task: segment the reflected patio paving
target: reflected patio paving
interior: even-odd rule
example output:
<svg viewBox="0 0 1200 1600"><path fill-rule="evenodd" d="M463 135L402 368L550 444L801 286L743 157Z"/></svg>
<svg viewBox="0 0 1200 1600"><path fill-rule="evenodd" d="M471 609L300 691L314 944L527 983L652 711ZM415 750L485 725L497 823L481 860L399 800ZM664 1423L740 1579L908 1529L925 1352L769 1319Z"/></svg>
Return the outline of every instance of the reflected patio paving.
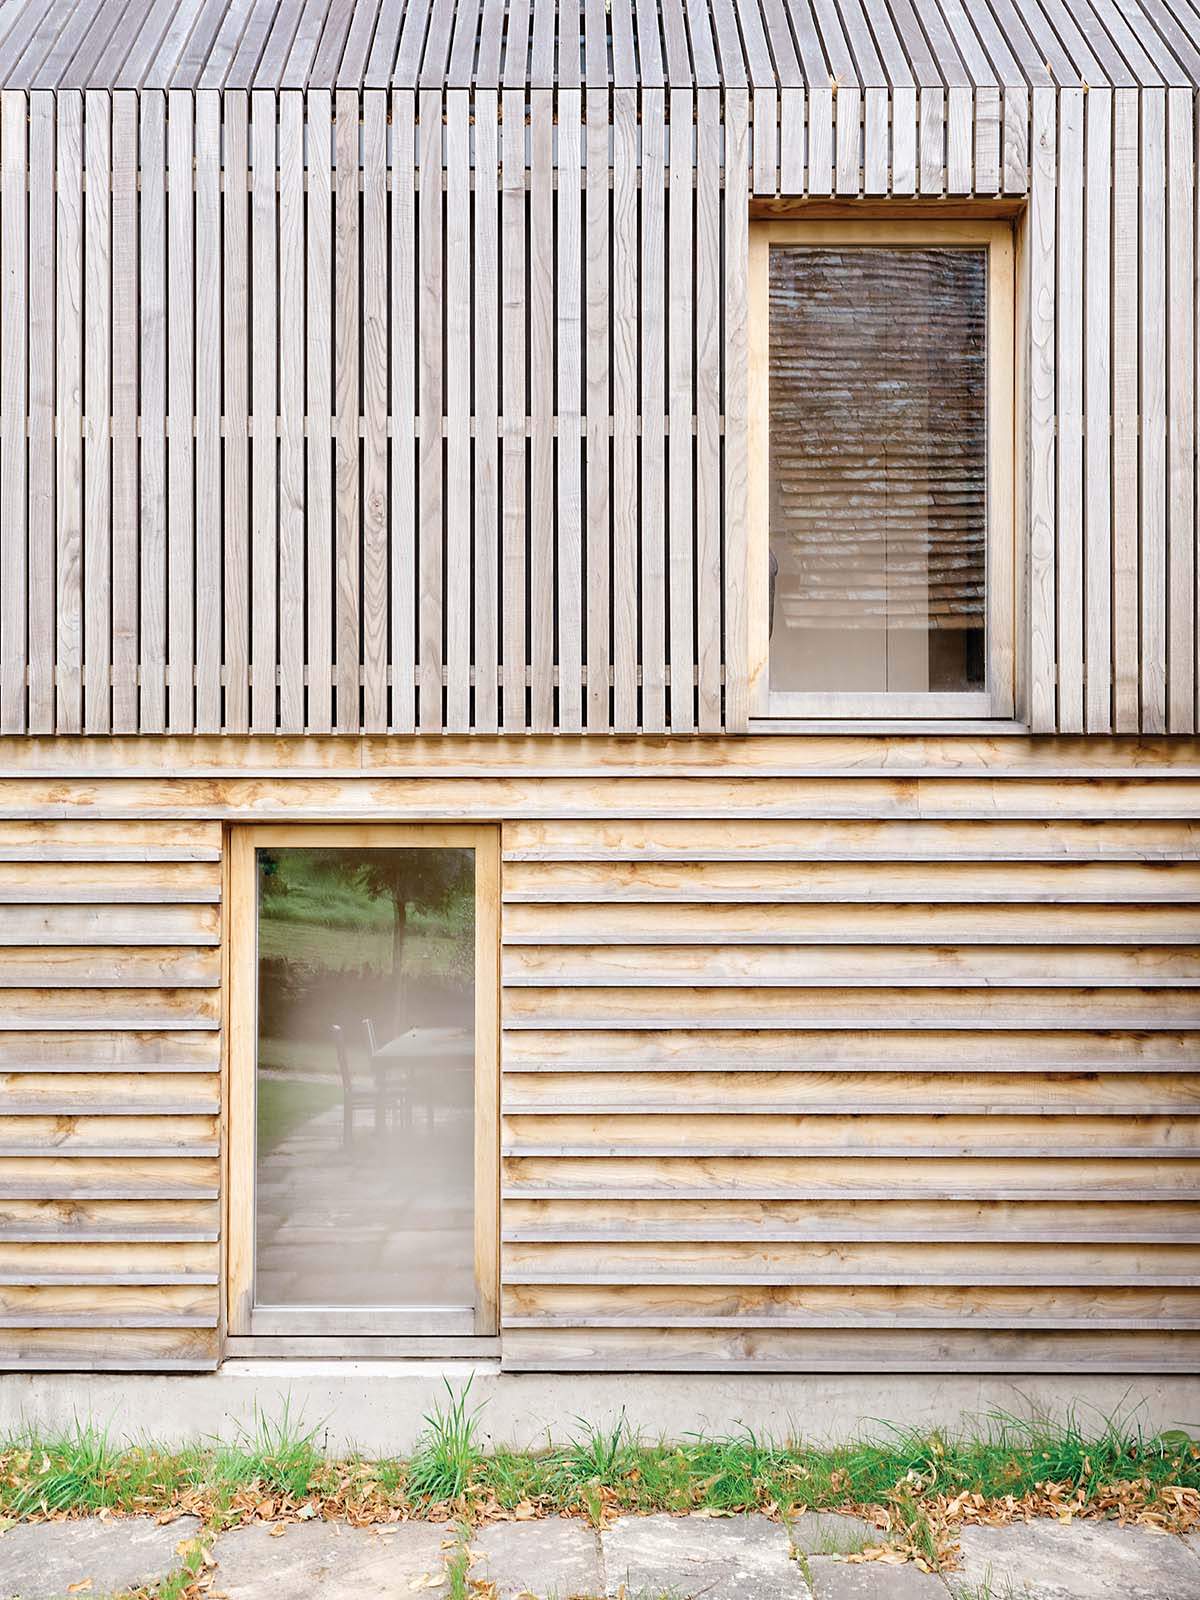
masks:
<svg viewBox="0 0 1200 1600"><path fill-rule="evenodd" d="M372 1119L360 1113L350 1144L344 1142L341 1102L312 1115L259 1156L256 1193L256 1302L261 1305L471 1305L473 1298L473 1179L470 1111L440 1108L430 1127L421 1108L414 1111L412 1128L374 1127ZM340 1083L332 1078L322 1081L340 1091Z"/></svg>

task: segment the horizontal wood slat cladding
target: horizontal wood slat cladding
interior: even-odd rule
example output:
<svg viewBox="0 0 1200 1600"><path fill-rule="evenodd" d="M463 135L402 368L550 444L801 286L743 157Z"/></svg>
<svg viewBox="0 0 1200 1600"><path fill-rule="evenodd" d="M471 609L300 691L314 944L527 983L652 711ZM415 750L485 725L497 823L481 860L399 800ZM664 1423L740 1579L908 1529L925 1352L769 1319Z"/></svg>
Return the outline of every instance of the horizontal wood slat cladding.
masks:
<svg viewBox="0 0 1200 1600"><path fill-rule="evenodd" d="M1019 473L1018 718L1037 731L1193 732L1199 682L1195 542L1195 95L1176 66L1157 87L1055 86L1038 56L1027 81L971 87L860 86L796 63L779 83L752 6L760 44L749 84L739 56L681 89L599 75L479 80L412 73L420 41L398 42L397 73L334 72L335 49L306 94L278 60L261 80L230 42L211 72L185 51L180 90L171 74L108 78L103 58L76 76L53 50L47 85L0 92L0 733L743 732L747 725L754 530L747 525L748 209L835 201L861 217L914 201L1018 210ZM38 63L0 40L0 75L15 84Z"/></svg>
<svg viewBox="0 0 1200 1600"><path fill-rule="evenodd" d="M0 824L0 897L4 904L0 980L0 1366L21 1369L203 1369L218 1362L219 1274L220 963L221 827L215 821L118 822L43 818Z"/></svg>
<svg viewBox="0 0 1200 1600"><path fill-rule="evenodd" d="M853 777L826 777L819 818L786 778L747 778L740 807L703 809L710 779L667 780L688 813L516 819L504 825L503 1363L512 1369L1056 1371L1094 1360L1117 1372L1192 1370L1200 1331L1200 1003L1194 989L1200 882L1191 872L1192 823L1149 813L1085 820L1072 815L1072 780L1043 779L1015 780L1030 811L1017 823L1009 811L1010 780L974 777L927 781L920 816L858 815Z"/></svg>
<svg viewBox="0 0 1200 1600"><path fill-rule="evenodd" d="M1127 1373L1194 1371L1200 1334L1200 888L1196 858L1200 747L1195 740L778 737L744 739L201 739L0 741L0 863L22 887L0 959L0 1363L29 1368L209 1367L219 1359L222 1204L219 950L223 822L464 819L502 823L502 1359L510 1369L1052 1371L1093 1363Z"/></svg>

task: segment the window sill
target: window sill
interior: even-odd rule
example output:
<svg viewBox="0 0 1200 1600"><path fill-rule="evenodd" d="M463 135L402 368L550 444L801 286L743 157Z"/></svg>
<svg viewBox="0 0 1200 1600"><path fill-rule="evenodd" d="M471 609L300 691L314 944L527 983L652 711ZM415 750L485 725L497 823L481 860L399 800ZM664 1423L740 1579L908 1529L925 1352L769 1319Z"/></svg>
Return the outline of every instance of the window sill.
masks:
<svg viewBox="0 0 1200 1600"><path fill-rule="evenodd" d="M749 732L753 734L868 734L972 736L1028 736L1031 731L1027 724L1008 718L884 718L879 716L808 718L762 716L749 718Z"/></svg>

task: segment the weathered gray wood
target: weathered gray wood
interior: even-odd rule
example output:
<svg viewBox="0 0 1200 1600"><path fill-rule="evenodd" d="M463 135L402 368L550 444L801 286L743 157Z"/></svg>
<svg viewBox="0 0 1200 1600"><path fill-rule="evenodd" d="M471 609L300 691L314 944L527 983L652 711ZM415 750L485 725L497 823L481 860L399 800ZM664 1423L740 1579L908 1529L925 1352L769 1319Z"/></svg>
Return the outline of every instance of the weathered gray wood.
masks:
<svg viewBox="0 0 1200 1600"><path fill-rule="evenodd" d="M446 561L445 566L446 730L458 733L469 731L471 723L472 630L471 626L472 472L471 450L472 300L470 244L470 136L467 92L453 88L446 95L445 158L445 295L432 326L421 325L422 349L428 339L440 337L439 324L444 318L448 356L445 373L445 485Z"/></svg>
<svg viewBox="0 0 1200 1600"><path fill-rule="evenodd" d="M530 186L527 278L530 376L529 513L529 644L531 683L531 731L551 732L554 725L554 485L553 432L555 359L554 354L554 110L552 94L539 88L530 95Z"/></svg>
<svg viewBox="0 0 1200 1600"><path fill-rule="evenodd" d="M112 565L111 480L112 264L111 229L112 184L111 111L107 94L89 92L85 99L85 162L88 180L85 198L84 365L84 443L85 489L83 543L84 585L88 600L84 613L83 652L85 667L84 725L89 732L106 733L111 725L111 665ZM0 475L5 463L0 445ZM3 610L0 606L0 633L3 628ZM0 677L3 645L0 637Z"/></svg>
<svg viewBox="0 0 1200 1600"><path fill-rule="evenodd" d="M637 269L637 98L631 91L617 91L612 99L614 128L612 309L613 413L612 497L613 551L612 629L613 649L613 727L616 732L633 732L638 726L637 686L638 632L637 492L638 334Z"/></svg>
<svg viewBox="0 0 1200 1600"><path fill-rule="evenodd" d="M304 104L302 95L290 90L278 96L278 196L279 306L278 587L279 732L303 733L305 724L304 649L305 590L305 427L305 273Z"/></svg>
<svg viewBox="0 0 1200 1600"><path fill-rule="evenodd" d="M334 477L334 567L335 731L354 732L361 726L359 625L362 588L360 553L360 336L359 332L361 227L359 214L360 162L359 108L357 95L340 90L335 94L334 251L334 292L333 296L335 440Z"/></svg>
<svg viewBox="0 0 1200 1600"><path fill-rule="evenodd" d="M77 90L57 95L57 213L55 273L56 284L57 430L55 470L56 620L53 667L56 688L54 728L66 734L82 730L82 655L84 624L82 609L83 543L83 352L84 269L83 102Z"/></svg>
<svg viewBox="0 0 1200 1600"><path fill-rule="evenodd" d="M504 732L521 732L527 725L526 667L527 659L525 597L527 576L525 500L527 399L525 355L526 347L526 273L525 250L526 208L526 153L524 95L519 91L505 91L502 98L501 236L503 299L502 325L503 359L501 406L503 443L502 496L503 693L501 726Z"/></svg>
<svg viewBox="0 0 1200 1600"><path fill-rule="evenodd" d="M1195 364L1192 354L1195 326L1195 153L1194 98L1189 90L1173 89L1168 94L1167 255L1167 376L1166 407L1168 444L1167 551L1167 730L1176 733L1195 732L1196 643L1195 486Z"/></svg>
<svg viewBox="0 0 1200 1600"><path fill-rule="evenodd" d="M248 105L246 95L232 92L224 97L223 306L224 359L223 366L224 459L223 464L223 546L224 730L232 733L249 731L249 496L249 370Z"/></svg>
<svg viewBox="0 0 1200 1600"><path fill-rule="evenodd" d="M610 265L612 250L610 207L609 101L607 93L589 91L586 97L585 294L586 392L586 647L587 669L586 722L588 732L605 732L610 726L611 597L610 574L610 444L611 432L609 330L611 298Z"/></svg>
<svg viewBox="0 0 1200 1600"><path fill-rule="evenodd" d="M495 91L477 91L475 102L473 249L473 279L476 357L474 380L474 497L473 594L474 616L473 671L474 693L469 725L483 734L498 730L500 528L499 429L500 294L499 219L499 104Z"/></svg>
<svg viewBox="0 0 1200 1600"><path fill-rule="evenodd" d="M334 539L332 438L334 402L332 356L332 107L330 94L321 90L307 96L308 146L314 158L309 162L306 223L307 377L306 412L310 444L306 457L306 490L307 657L308 673L307 728L310 733L329 733L333 725L333 660L332 599Z"/></svg>
<svg viewBox="0 0 1200 1600"><path fill-rule="evenodd" d="M693 623L695 609L694 450L692 425L694 368L692 335L697 323L694 292L694 159L693 96L688 90L673 90L670 101L669 222L667 272L671 286L668 322L668 564L670 643L670 728L673 733L690 733L696 726L694 674L696 647Z"/></svg>
<svg viewBox="0 0 1200 1600"><path fill-rule="evenodd" d="M166 388L167 359L166 186L165 96L153 91L140 97L140 192L138 224L140 246L137 297L139 312L139 358L140 446L138 454L140 579L138 606L140 626L140 685L139 729L153 734L166 730L167 577Z"/></svg>
<svg viewBox="0 0 1200 1600"><path fill-rule="evenodd" d="M168 390L166 507L168 522L167 550L169 579L167 614L168 640L167 727L171 733L189 733L195 726L194 686L196 651L194 622L196 554L194 530L195 464L194 426L195 400L194 348L196 335L194 289L194 116L191 96L174 91L168 98L168 152L167 243L169 280L167 314Z"/></svg>
<svg viewBox="0 0 1200 1600"><path fill-rule="evenodd" d="M581 732L584 727L582 681L584 652L583 537L583 419L585 404L583 384L583 156L582 99L578 89L562 89L557 96L557 194L555 285L555 340L556 362L555 407L557 414L555 541L558 700L555 721L564 732Z"/></svg>
<svg viewBox="0 0 1200 1600"><path fill-rule="evenodd" d="M1106 732L1112 727L1112 479L1112 201L1112 92L1099 88L1085 97L1086 161L1084 180L1085 225L1084 230L1087 285L1084 308L1085 501L1084 506L1087 587L1085 596L1086 726L1089 732Z"/></svg>
<svg viewBox="0 0 1200 1600"><path fill-rule="evenodd" d="M28 641L28 703L27 728L30 733L49 733L54 729L55 603L55 380L56 363L54 258L56 222L55 187L55 96L45 91L34 91L29 98L28 161L28 239L29 257L28 300L28 500L25 512L28 582L27 619ZM162 442L153 439L149 447L151 480ZM161 607L163 586L160 575L150 605ZM149 408L153 428L155 417L153 385ZM151 220L155 214L153 196L150 202Z"/></svg>
<svg viewBox="0 0 1200 1600"><path fill-rule="evenodd" d="M443 725L442 657L443 599L442 523L443 515L443 372L441 331L443 254L442 198L443 194L442 101L438 91L422 90L420 97L419 151L418 378L420 500L418 516L419 708L418 725L421 732L439 732Z"/></svg>

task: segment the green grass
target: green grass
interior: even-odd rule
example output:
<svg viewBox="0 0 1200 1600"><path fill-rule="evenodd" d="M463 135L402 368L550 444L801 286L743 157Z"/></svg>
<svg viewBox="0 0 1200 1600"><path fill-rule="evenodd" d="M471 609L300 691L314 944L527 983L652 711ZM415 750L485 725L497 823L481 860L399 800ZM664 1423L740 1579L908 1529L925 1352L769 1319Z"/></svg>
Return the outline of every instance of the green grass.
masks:
<svg viewBox="0 0 1200 1600"><path fill-rule="evenodd" d="M260 1157L269 1152L313 1118L342 1102L343 1092L340 1083L319 1081L311 1082L273 1080L269 1075L259 1074L256 1086L257 1108L257 1149Z"/></svg>
<svg viewBox="0 0 1200 1600"><path fill-rule="evenodd" d="M947 1520L960 1493L1048 1512L1069 1500L1077 1514L1115 1514L1116 1504L1174 1515L1178 1502L1164 1491L1173 1485L1200 1491L1200 1446L1183 1433L1146 1437L1130 1419L1101 1419L1090 1429L1074 1417L1059 1425L994 1414L971 1437L955 1438L879 1425L863 1438L822 1448L745 1433L735 1437L695 1436L673 1444L644 1440L622 1417L600 1428L582 1421L568 1443L537 1451L483 1450L469 1383L433 1409L411 1459L326 1458L317 1446L318 1432L285 1412L277 1421L261 1416L229 1442L174 1451L151 1444L118 1448L102 1427L82 1423L53 1439L26 1432L0 1443L0 1517L25 1518L64 1512L189 1510L214 1529L249 1519L316 1514L370 1520L398 1511L427 1514L439 1506L469 1520L507 1509L539 1514L563 1511L599 1522L620 1511L763 1510L789 1518L806 1510L879 1510L886 1513L888 1538L936 1567Z"/></svg>

